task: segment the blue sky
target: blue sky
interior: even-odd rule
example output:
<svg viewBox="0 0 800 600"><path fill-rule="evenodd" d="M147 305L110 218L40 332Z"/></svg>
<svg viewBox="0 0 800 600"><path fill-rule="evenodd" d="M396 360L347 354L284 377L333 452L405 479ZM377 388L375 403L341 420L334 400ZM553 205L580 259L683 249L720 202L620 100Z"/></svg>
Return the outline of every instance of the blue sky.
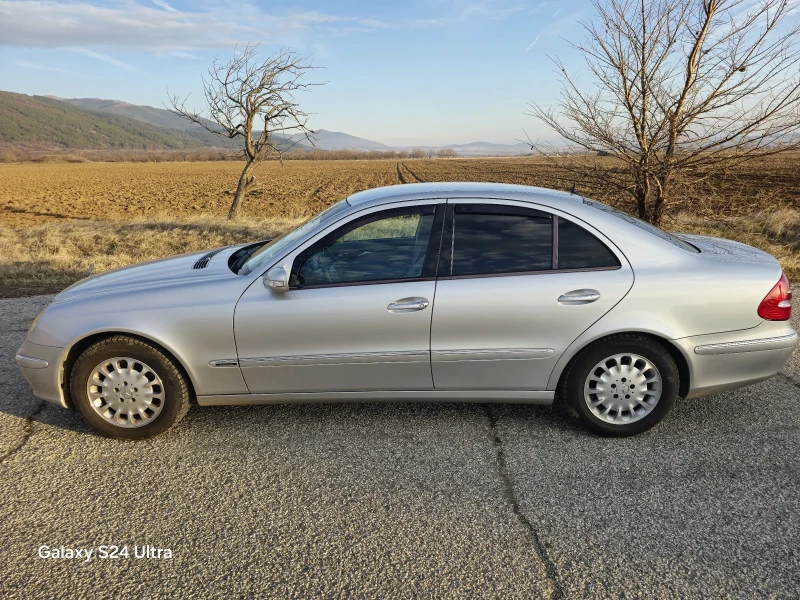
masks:
<svg viewBox="0 0 800 600"><path fill-rule="evenodd" d="M30 94L108 98L161 107L169 91L192 95L190 103L200 108L201 76L215 56L228 58L237 43L259 42L265 54L287 45L303 55L311 55L319 69L311 77L329 83L300 98L305 108L314 114L312 126L341 131L393 145L462 143L476 140L509 143L524 136L522 129L541 139L550 134L525 113L529 99L547 104L558 94L558 85L546 55L557 55L573 65L575 56L563 38L574 39L582 35L578 20L593 15L588 1L446 0L410 0L388 3L377 2L298 0L292 3L164 0L72 0L58 1L0 0L0 89Z"/></svg>

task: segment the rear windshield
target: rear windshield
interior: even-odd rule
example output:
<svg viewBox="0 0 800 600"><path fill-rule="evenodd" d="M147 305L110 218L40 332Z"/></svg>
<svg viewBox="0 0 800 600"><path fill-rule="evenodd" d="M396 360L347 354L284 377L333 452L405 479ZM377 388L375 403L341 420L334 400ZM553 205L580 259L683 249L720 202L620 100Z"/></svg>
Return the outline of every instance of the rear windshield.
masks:
<svg viewBox="0 0 800 600"><path fill-rule="evenodd" d="M699 249L675 236L665 232L658 228L646 222L604 204L583 198L583 203L603 211L640 228L682 249L695 253L700 253Z"/></svg>

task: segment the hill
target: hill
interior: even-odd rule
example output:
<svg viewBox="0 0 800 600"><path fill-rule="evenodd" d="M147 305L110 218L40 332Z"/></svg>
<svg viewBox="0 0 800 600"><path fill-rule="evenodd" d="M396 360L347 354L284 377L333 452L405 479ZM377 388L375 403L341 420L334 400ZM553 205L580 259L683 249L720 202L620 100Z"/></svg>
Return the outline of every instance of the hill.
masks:
<svg viewBox="0 0 800 600"><path fill-rule="evenodd" d="M92 98L79 98L69 99L55 98L58 100L89 111L117 115L132 119L158 127L183 131L198 129L203 130L200 126L191 123L185 119L165 109L131 104L123 101Z"/></svg>
<svg viewBox="0 0 800 600"><path fill-rule="evenodd" d="M58 98L62 102L70 104L92 112L120 116L160 128L182 132L193 139L199 141L203 147L232 149L237 150L242 146L241 140L232 140L218 136L195 124L165 109L141 105L136 105L121 101L92 98L86 98L64 99ZM308 150L308 145L303 143L295 143L292 148L297 151ZM286 138L275 135L279 141Z"/></svg>
<svg viewBox="0 0 800 600"><path fill-rule="evenodd" d="M47 146L68 149L110 149L171 150L209 147L213 144L190 132L162 128L120 115L107 114L86 110L56 99L40 96L30 96L8 92L0 92L0 142L6 145Z"/></svg>
<svg viewBox="0 0 800 600"><path fill-rule="evenodd" d="M378 142L355 136L345 133L320 129L316 135L316 148L323 150L369 150L388 151L393 149ZM294 135L293 140L302 138Z"/></svg>

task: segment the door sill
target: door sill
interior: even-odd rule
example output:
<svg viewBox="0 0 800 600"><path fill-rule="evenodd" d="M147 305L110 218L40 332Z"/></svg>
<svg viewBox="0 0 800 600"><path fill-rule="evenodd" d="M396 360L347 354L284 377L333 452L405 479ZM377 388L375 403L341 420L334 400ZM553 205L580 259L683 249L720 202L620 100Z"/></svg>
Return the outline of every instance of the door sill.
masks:
<svg viewBox="0 0 800 600"><path fill-rule="evenodd" d="M215 395L197 396L197 403L202 406L235 405L253 405L297 403L377 402L413 402L417 401L450 402L511 403L546 405L552 404L554 399L554 391L464 390L404 390L400 391L368 391L277 393L257 394Z"/></svg>

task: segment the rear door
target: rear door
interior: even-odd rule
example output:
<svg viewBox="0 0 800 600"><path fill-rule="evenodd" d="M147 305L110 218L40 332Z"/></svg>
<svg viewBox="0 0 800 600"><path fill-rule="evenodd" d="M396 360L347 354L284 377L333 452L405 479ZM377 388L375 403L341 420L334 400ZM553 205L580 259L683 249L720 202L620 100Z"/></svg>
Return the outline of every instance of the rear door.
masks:
<svg viewBox="0 0 800 600"><path fill-rule="evenodd" d="M634 274L624 257L598 232L565 214L533 209L529 204L510 201L465 199L449 200L439 265L431 337L431 354L434 385L437 390L482 389L487 390L545 390L554 365L566 349L578 336L622 299L632 286Z"/></svg>

